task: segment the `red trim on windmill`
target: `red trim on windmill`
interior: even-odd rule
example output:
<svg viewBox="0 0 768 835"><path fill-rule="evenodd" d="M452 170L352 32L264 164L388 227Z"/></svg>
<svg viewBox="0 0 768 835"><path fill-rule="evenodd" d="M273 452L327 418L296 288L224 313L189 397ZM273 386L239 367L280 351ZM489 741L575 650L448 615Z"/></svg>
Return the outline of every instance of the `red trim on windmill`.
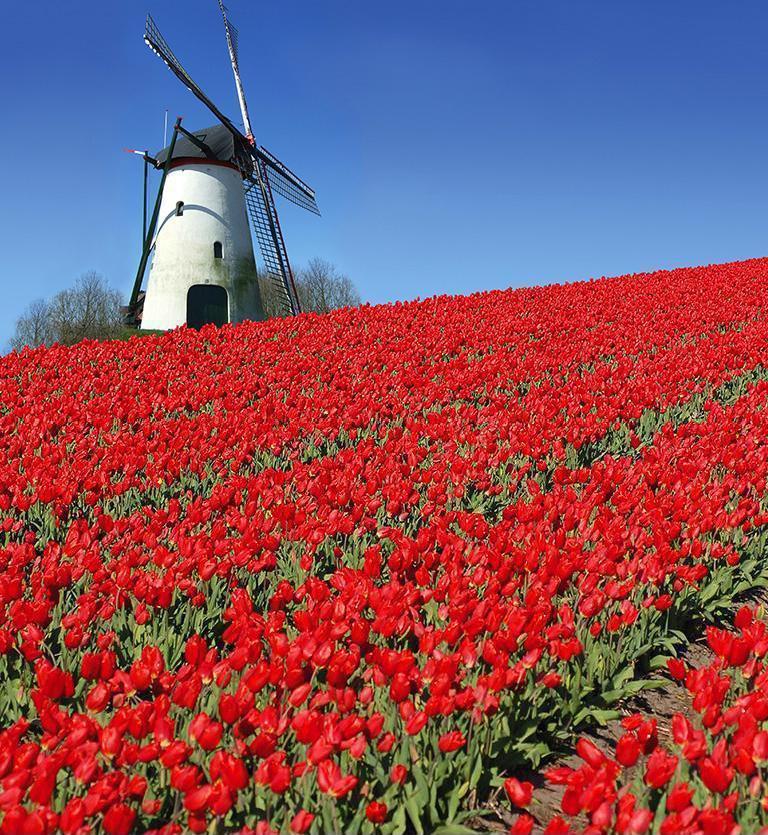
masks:
<svg viewBox="0 0 768 835"><path fill-rule="evenodd" d="M207 166L210 165L230 168L239 171L237 165L229 161L214 159L203 157L185 157L174 157L171 161L169 166L171 169L187 165Z"/></svg>

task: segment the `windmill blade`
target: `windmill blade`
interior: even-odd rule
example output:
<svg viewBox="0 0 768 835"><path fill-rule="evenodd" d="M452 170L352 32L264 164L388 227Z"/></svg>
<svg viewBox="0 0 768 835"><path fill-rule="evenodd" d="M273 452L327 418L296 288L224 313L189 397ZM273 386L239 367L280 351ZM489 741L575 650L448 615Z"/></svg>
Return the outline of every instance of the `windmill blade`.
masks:
<svg viewBox="0 0 768 835"><path fill-rule="evenodd" d="M257 147L254 152L258 159L263 163L262 167L272 189L280 195L295 204L315 214L321 215L317 205L314 190L295 174L283 163L266 149L262 147Z"/></svg>
<svg viewBox="0 0 768 835"><path fill-rule="evenodd" d="M230 39L235 63L239 70L239 33L236 27L235 27L227 20L227 24L229 31Z"/></svg>
<svg viewBox="0 0 768 835"><path fill-rule="evenodd" d="M229 45L231 45L231 57L235 66L239 68L239 57L238 53L239 35L237 28L230 22L228 15L228 9L221 0L219 0L219 5L225 25L225 33L227 37Z"/></svg>
<svg viewBox="0 0 768 835"><path fill-rule="evenodd" d="M293 278L274 203L269 186L260 176L257 168L254 176L244 181L245 196L246 204L254 233L264 260L268 278L272 284L285 314L296 314L300 312L300 308L294 285Z"/></svg>
<svg viewBox="0 0 768 835"><path fill-rule="evenodd" d="M238 47L238 31L229 21L227 9L222 0L218 1L225 28L225 32L234 78L245 134L251 145L254 145L252 130L239 68Z"/></svg>
<svg viewBox="0 0 768 835"><path fill-rule="evenodd" d="M151 16L147 15L144 38L145 43L155 52L174 74L216 117L221 123L244 142L248 141L236 127L216 106L191 78L174 54L160 32Z"/></svg>
<svg viewBox="0 0 768 835"><path fill-rule="evenodd" d="M298 313L299 309L284 243L277 218L276 210L267 185L256 176L244 182L246 204L251 222L267 271L267 276L276 292L284 313Z"/></svg>

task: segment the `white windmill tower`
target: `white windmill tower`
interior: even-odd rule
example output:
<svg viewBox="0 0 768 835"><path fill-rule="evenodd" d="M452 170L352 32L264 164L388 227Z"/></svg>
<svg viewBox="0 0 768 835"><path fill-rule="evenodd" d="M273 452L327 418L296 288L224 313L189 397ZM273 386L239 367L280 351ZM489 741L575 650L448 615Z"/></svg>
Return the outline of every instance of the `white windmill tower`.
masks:
<svg viewBox="0 0 768 835"><path fill-rule="evenodd" d="M255 145L238 66L237 33L229 21L225 6L219 0L244 128L241 132L192 80L168 46L151 17L147 17L144 40L180 80L217 117L218 125L191 133L177 120L169 145L154 157L144 156L163 173L129 305L129 319L147 329L169 329L185 324L191 327L264 318L252 240L248 222L249 216L263 257L266 272L286 313L298 313L300 309L273 196L273 191L319 215L313 190L263 147ZM145 295L139 292L150 255L152 259Z"/></svg>

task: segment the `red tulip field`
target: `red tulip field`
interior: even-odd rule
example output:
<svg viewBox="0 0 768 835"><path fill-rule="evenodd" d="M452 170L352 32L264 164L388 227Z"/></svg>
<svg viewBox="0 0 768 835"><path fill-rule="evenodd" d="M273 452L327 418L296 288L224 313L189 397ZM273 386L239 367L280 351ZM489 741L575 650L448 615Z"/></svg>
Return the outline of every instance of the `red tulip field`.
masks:
<svg viewBox="0 0 768 835"><path fill-rule="evenodd" d="M768 620L759 595L768 580L768 259L407 303L107 342L27 350L0 358L0 833L333 833L445 835L493 831L564 833L756 833L768 824ZM671 718L654 716L648 695L668 686L680 691L680 707ZM707 658L698 664L687 653L696 641Z"/></svg>

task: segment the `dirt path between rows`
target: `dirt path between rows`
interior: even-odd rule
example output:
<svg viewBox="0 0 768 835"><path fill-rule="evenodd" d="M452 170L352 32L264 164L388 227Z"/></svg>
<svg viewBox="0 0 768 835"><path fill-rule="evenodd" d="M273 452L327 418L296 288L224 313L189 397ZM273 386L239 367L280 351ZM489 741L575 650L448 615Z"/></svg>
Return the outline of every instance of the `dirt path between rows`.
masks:
<svg viewBox="0 0 768 835"><path fill-rule="evenodd" d="M663 743L670 743L672 739L671 725L674 714L681 713L697 725L698 715L693 709L691 697L683 684L673 679L662 669L649 676L650 680L663 682L663 686L649 690L629 700L618 708L623 717L638 713L648 718L656 719L659 739ZM520 779L528 780L534 784L534 800L528 812L537 820L532 835L540 835L548 823L561 812L561 801L564 788L547 782L540 773L550 767L565 767L577 768L583 762L573 751L550 762L539 773L515 774ZM494 817L473 819L467 823L478 831L505 832L517 817L502 791L497 791L486 806L492 813ZM620 720L614 720L605 724L585 731L580 735L590 740L609 756L613 756L617 740L625 733ZM711 663L715 657L703 637L688 645L679 657L690 667L704 667ZM585 816L571 821L579 827L588 825L588 820ZM632 769L627 769L624 773L632 777Z"/></svg>

